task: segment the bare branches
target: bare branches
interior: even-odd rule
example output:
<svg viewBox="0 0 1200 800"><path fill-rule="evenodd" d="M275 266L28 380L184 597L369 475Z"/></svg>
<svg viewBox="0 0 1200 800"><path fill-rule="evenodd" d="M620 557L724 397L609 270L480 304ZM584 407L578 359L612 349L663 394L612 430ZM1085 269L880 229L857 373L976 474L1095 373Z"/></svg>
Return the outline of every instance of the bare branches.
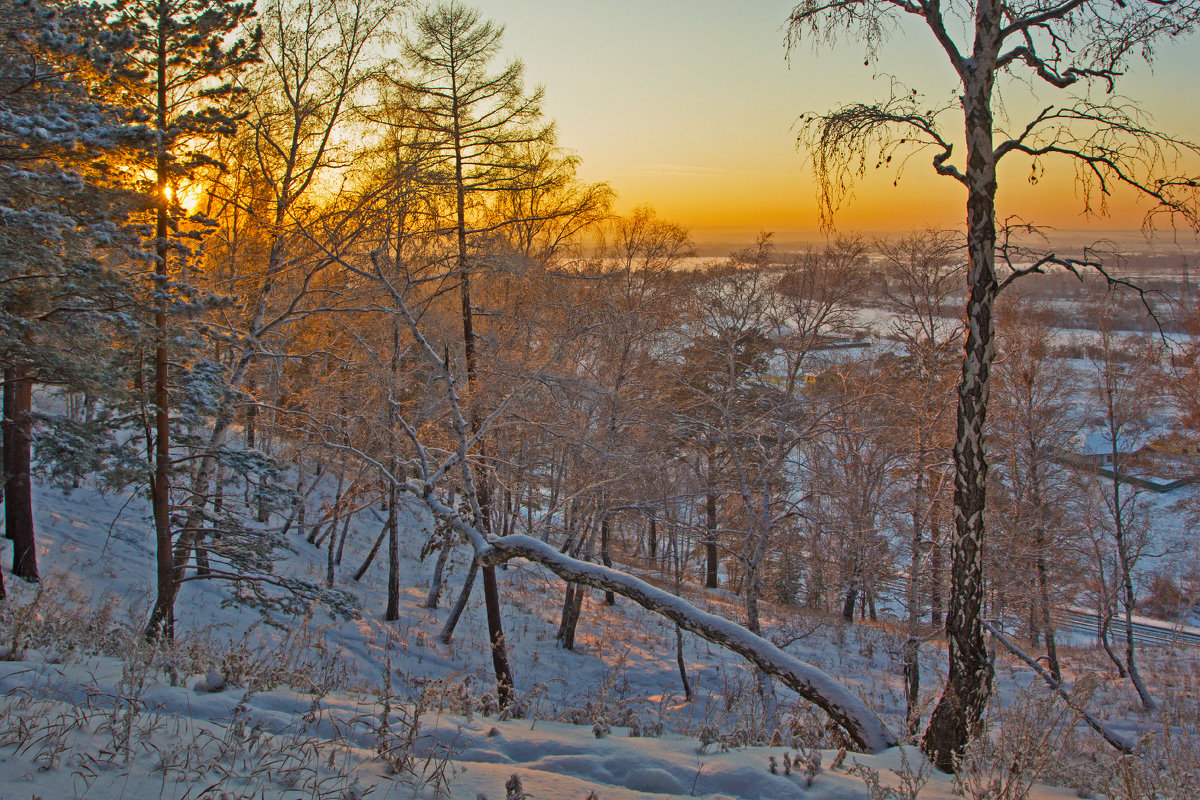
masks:
<svg viewBox="0 0 1200 800"><path fill-rule="evenodd" d="M1105 255L1096 247L1086 248L1082 258L1074 258L1046 252L1046 244L1034 247L1021 243L1016 237L1022 234L1041 237L1042 233L1036 226L1019 221L1009 220L1002 229L996 247L997 259L1008 267L1010 273L998 284L997 293L1001 292L1018 279L1033 274L1043 274L1050 268L1060 268L1069 272L1082 281L1088 273L1100 276L1110 289L1123 290L1134 293L1162 335L1164 330L1149 296L1154 293L1133 281L1115 274L1106 263Z"/></svg>
<svg viewBox="0 0 1200 800"><path fill-rule="evenodd" d="M1155 214L1164 213L1188 226L1200 228L1200 174L1190 177L1181 173L1190 166L1197 169L1200 164L1200 144L1171 136L1153 128L1143 111L1126 98L1114 98L1111 102L1099 103L1081 100L1071 107L1049 108L1042 110L1019 136L1002 143L996 149L997 161L1012 152L1020 152L1035 158L1062 157L1074 162L1076 182L1086 213L1107 213L1109 197L1120 187L1131 189L1155 204L1147 216L1148 225Z"/></svg>
<svg viewBox="0 0 1200 800"><path fill-rule="evenodd" d="M911 0L885 0L879 3L872 0L806 0L792 9L787 25L786 44L789 51L799 44L802 39L810 39L816 44L834 44L842 34L864 43L868 59L872 59L896 25L893 15L898 12L917 13L921 6Z"/></svg>
<svg viewBox="0 0 1200 800"><path fill-rule="evenodd" d="M1076 701L1063 686L1063 685L1045 670L1038 661L1032 658L1007 638L993 622L987 622L983 625L995 639L1034 670L1069 707L1083 718L1085 722L1107 742L1119 752L1127 754L1136 752L1136 746L1109 729L1091 714L1078 707Z"/></svg>
<svg viewBox="0 0 1200 800"><path fill-rule="evenodd" d="M965 184L967 178L949 161L954 145L937 130L936 118L950 106L930 108L920 103L922 96L915 92L897 92L898 86L893 83L893 97L878 104L851 104L824 115L806 115L801 118L801 131L797 140L798 146L808 148L817 182L821 225L828 228L845 200L851 197L854 182L866 175L869 158L873 158L875 170L894 165L900 172L911 153L932 146L938 150L932 161L937 173L951 177Z"/></svg>

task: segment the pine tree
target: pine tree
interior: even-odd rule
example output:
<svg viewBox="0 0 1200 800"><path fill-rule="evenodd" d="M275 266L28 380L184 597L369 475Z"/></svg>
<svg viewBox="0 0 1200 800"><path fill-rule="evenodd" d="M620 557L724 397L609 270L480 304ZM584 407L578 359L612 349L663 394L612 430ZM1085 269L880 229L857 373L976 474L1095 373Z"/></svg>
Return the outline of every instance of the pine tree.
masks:
<svg viewBox="0 0 1200 800"><path fill-rule="evenodd" d="M105 253L134 243L123 223L133 197L113 187L113 154L139 142L142 133L131 116L106 98L107 72L120 58L121 41L99 31L96 8L84 6L9 2L0 7L0 359L4 373L4 451L6 535L14 542L14 573L36 583L38 576L31 494L32 390L35 381L97 395L102 393L105 343L114 323L120 325L129 297L125 281L107 266ZM75 437L80 451L92 448L97 437ZM55 441L63 431L49 431L44 438Z"/></svg>
<svg viewBox="0 0 1200 800"><path fill-rule="evenodd" d="M187 301L192 250L187 243L199 238L203 220L188 219L181 200L196 172L215 164L205 150L215 136L234 134L244 92L232 79L240 69L257 60L259 31L246 38L234 38L254 16L253 3L197 0L122 0L115 8L114 24L125 29L133 38L129 67L124 70L129 103L145 113L155 133L153 145L143 152L143 167L151 182L154 263L151 303L154 310L153 375L151 380L153 416L150 455L152 474L149 479L157 552L157 597L146 631L147 637L173 638L174 605L183 571L192 550L195 531L184 530L176 537L171 524L171 412L172 404L169 368L176 335L172 323L173 312Z"/></svg>

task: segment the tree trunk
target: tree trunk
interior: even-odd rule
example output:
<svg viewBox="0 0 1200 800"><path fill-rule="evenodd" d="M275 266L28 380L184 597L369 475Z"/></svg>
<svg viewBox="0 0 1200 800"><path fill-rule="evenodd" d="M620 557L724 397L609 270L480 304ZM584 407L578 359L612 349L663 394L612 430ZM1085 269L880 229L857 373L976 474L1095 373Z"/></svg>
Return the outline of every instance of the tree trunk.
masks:
<svg viewBox="0 0 1200 800"><path fill-rule="evenodd" d="M205 544L205 534L197 534L194 550L195 567L197 576L210 576L212 571L209 556L208 549Z"/></svg>
<svg viewBox="0 0 1200 800"><path fill-rule="evenodd" d="M706 559L706 588L715 588L719 587L718 572L717 526L717 497L712 487L714 479L713 452L710 446L707 462L707 473L708 489L705 497L706 529L705 547Z"/></svg>
<svg viewBox="0 0 1200 800"><path fill-rule="evenodd" d="M335 561L337 537L335 529L337 527L335 522L327 539L329 539L326 556L326 585L331 588L335 582Z"/></svg>
<svg viewBox="0 0 1200 800"><path fill-rule="evenodd" d="M455 163L458 260L463 337L472 431L478 431L480 423L477 377L477 364L471 291L471 271L468 258L467 241L466 204L462 144L456 136L454 145ZM483 580L490 643L500 705L503 709L513 697L512 673L509 669L500 608L500 601L494 567L485 565ZM485 476L480 485L479 503L483 518L477 521L483 531L490 532L490 494Z"/></svg>
<svg viewBox="0 0 1200 800"><path fill-rule="evenodd" d="M1157 704L1141 677L1136 664L1132 616L1135 605L1131 571L1123 536L1118 535L1118 553L1122 575L1123 605L1125 629L1125 664L1127 673L1137 692L1145 710L1152 711L1157 709Z"/></svg>
<svg viewBox="0 0 1200 800"><path fill-rule="evenodd" d="M924 524L928 511L925 507L924 498L925 445L922 427L918 432L918 456L915 472L913 502L911 517L909 574L907 584L907 638L903 647L903 671L905 686L907 730L910 737L915 737L920 731L920 675L919 654L920 632L920 602L919 577L922 559L921 552L924 539Z"/></svg>
<svg viewBox="0 0 1200 800"><path fill-rule="evenodd" d="M386 521L376 539L359 569L353 574L352 579L356 582L360 581L375 558L385 538L388 534L390 530L390 522L391 518L389 514L388 522Z"/></svg>
<svg viewBox="0 0 1200 800"><path fill-rule="evenodd" d="M156 546L156 600L145 631L146 639L162 638L169 642L174 640L174 604L177 592L173 539L171 528L170 469L169 365L167 319L167 252L166 165L165 155L159 155L159 206L156 216L156 291L163 295L156 308L155 325L158 340L154 353L154 392L155 426L151 494ZM160 63L165 70L165 53L160 53ZM160 101L160 107L165 106L165 98ZM165 128L165 121L159 128Z"/></svg>
<svg viewBox="0 0 1200 800"><path fill-rule="evenodd" d="M32 508L31 473L31 428L32 380L27 370L20 368L9 368L4 371L4 397L3 401L4 421L4 472L6 477L5 508L6 537L13 541L13 571L16 576L36 584L39 580L37 562L34 520Z"/></svg>
<svg viewBox="0 0 1200 800"><path fill-rule="evenodd" d="M1116 412L1114 408L1114 390L1110 388L1107 393L1108 431L1111 443L1112 469L1111 487L1112 495L1112 511L1121 584L1118 588L1123 606L1125 627L1125 664L1127 673L1137 692L1145 710L1155 710L1157 705L1141 677L1136 664L1132 615L1136 604L1132 579L1132 562L1129 555L1125 526L1125 517L1121 491L1121 460L1119 451L1120 431L1116 423Z"/></svg>
<svg viewBox="0 0 1200 800"><path fill-rule="evenodd" d="M343 522L341 532L338 538L335 560L335 565L340 566L342 562L345 544L348 537L348 532L354 514L347 513Z"/></svg>
<svg viewBox="0 0 1200 800"><path fill-rule="evenodd" d="M556 638L562 646L566 649L567 634L575 601L576 587L574 583L566 582L564 590L564 596L560 616L560 624L556 634Z"/></svg>
<svg viewBox="0 0 1200 800"><path fill-rule="evenodd" d="M1111 622L1115 612L1112 604L1105 598L1102 604L1103 608L1098 614L1098 629L1097 638L1099 643L1116 668L1119 678L1124 679L1127 675L1124 663L1111 648L1110 637Z"/></svg>
<svg viewBox="0 0 1200 800"><path fill-rule="evenodd" d="M459 594L439 635L440 640L447 644L451 641L455 629L468 602L478 569L478 559L473 558Z"/></svg>
<svg viewBox="0 0 1200 800"><path fill-rule="evenodd" d="M921 717L920 712L920 670L919 666L920 638L910 633L903 646L903 672L905 687L907 730L909 737L916 737L920 730Z"/></svg>
<svg viewBox="0 0 1200 800"><path fill-rule="evenodd" d="M610 539L611 531L611 515L606 512L601 524L601 536L600 549L601 563L607 567L612 567L611 548L611 543ZM614 593L610 591L606 591L604 595L604 603L610 606L615 605L615 597Z"/></svg>
<svg viewBox="0 0 1200 800"><path fill-rule="evenodd" d="M557 638L564 650L573 650L575 635L586 591L584 587L568 581L566 588L561 619ZM573 550L571 556L578 558L582 551L584 560L590 560L593 554L594 538L594 529L589 521L588 527L590 530L583 536L576 540L574 547L567 550Z"/></svg>
<svg viewBox="0 0 1200 800"><path fill-rule="evenodd" d="M397 488L395 482L390 482L388 491L389 501L389 512L386 524L388 535L388 546L389 564L387 601L385 613L385 621L394 621L399 619L399 598L400 594L399 577L399 535L397 505Z"/></svg>
<svg viewBox="0 0 1200 800"><path fill-rule="evenodd" d="M682 629L677 623L675 627L676 637L676 658L679 672L684 693L685 700L689 702L693 700L693 693L688 678L684 655L683 644L684 642Z"/></svg>
<svg viewBox="0 0 1200 800"><path fill-rule="evenodd" d="M582 611L582 607L586 594L586 588L582 586L571 584L573 588L561 627L562 631L560 639L563 649L574 650L574 642L578 624Z"/></svg>
<svg viewBox="0 0 1200 800"><path fill-rule="evenodd" d="M650 568L656 567L658 559L658 536L656 519L651 515L648 519L647 542L648 558Z"/></svg>
<svg viewBox="0 0 1200 800"><path fill-rule="evenodd" d="M849 582L844 596L841 614L842 620L847 623L854 623L854 612L856 605L858 594L857 576L852 576Z"/></svg>
<svg viewBox="0 0 1200 800"><path fill-rule="evenodd" d="M943 693L932 713L922 747L937 767L949 773L968 741L978 733L991 690L992 670L982 630L984 519L988 468L984 435L994 348L993 308L998 286L995 269L995 214L996 174L991 103L1002 13L999 0L980 0L976 15L975 54L963 71L963 101L967 148L967 195L968 298L966 313L966 339L958 392L955 462L954 525L951 547L951 587L947 617L948 677Z"/></svg>
<svg viewBox="0 0 1200 800"><path fill-rule="evenodd" d="M428 609L437 609L443 585L444 570L453 546L448 539L440 548L431 580L430 588L425 605Z"/></svg>
<svg viewBox="0 0 1200 800"><path fill-rule="evenodd" d="M1035 543L1038 549L1036 557L1036 569L1038 585L1038 604L1041 616L1040 625L1045 642L1050 673L1057 682L1062 683L1062 676L1057 651L1055 630L1051 613L1051 607L1049 591L1048 568L1044 551L1045 535L1044 531L1039 524L1035 537Z"/></svg>
<svg viewBox="0 0 1200 800"><path fill-rule="evenodd" d="M307 539L310 544L321 547L326 537L332 536L336 530L339 519L343 496L345 473L344 463L339 471L332 510L332 518L326 527L324 533L321 533L322 521L318 520Z"/></svg>
<svg viewBox="0 0 1200 800"><path fill-rule="evenodd" d="M488 565L483 568L483 583L494 672L496 679L498 707L502 709L508 709L515 699L514 682L507 656L507 652L503 629L495 566Z"/></svg>
<svg viewBox="0 0 1200 800"><path fill-rule="evenodd" d="M943 557L943 549L941 544L938 540L938 532L934 528L930 552L929 587L930 615L930 624L936 630L942 630L944 625L943 610L943 601L944 597L942 587Z"/></svg>

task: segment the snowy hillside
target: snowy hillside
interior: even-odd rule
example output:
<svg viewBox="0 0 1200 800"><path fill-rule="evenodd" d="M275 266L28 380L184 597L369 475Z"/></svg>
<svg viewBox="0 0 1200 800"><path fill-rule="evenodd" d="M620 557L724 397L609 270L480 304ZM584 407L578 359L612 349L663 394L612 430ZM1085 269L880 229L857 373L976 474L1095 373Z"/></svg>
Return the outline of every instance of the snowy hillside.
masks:
<svg viewBox="0 0 1200 800"><path fill-rule="evenodd" d="M230 602L231 586L218 581L189 581L180 599L180 645L169 651L152 651L137 635L150 604L153 560L147 510L140 496L103 496L86 486L68 495L46 488L38 492L40 557L46 577L41 591L9 577L15 599L4 609L4 643L20 649L0 666L0 798L50 798L519 797L512 775L532 798L793 798L873 798L857 762L898 783L902 758L929 776L915 747L875 756L837 754L818 715L783 696L787 732L775 733L774 746L746 746L765 737L752 674L737 658L686 635L686 662L697 697L685 703L674 658L674 627L623 600L608 608L598 594L588 597L575 652L562 651L553 638L562 584L537 568L517 564L500 571L513 664L525 719L494 718L483 611L473 603L449 646L436 639L445 612L424 609L431 563L417 560L429 521L409 513L403 527L403 609L398 623L380 622L387 565L379 560L358 585L348 578L375 536L376 512L356 516L337 581L356 596L361 614L348 620L316 607L304 618L261 613ZM792 640L787 650L848 683L898 731L904 702L896 666L901 635L878 625L844 626L819 617L772 616L771 635ZM1097 689L1104 715L1128 734L1141 729L1125 690L1115 682ZM1000 663L1001 701L1020 706L1038 693L1027 670ZM280 563L316 580L325 570L325 554L292 533L299 554ZM937 775L919 797L956 797L952 779ZM691 598L718 613L737 615L719 592L706 599L693 589ZM1069 787L1038 787L1033 797L1075 797ZM945 655L931 644L925 674L935 675ZM1082 653L1065 663L1086 666L1090 656ZM940 687L927 677L929 701ZM1046 774L1069 781L1064 769Z"/></svg>

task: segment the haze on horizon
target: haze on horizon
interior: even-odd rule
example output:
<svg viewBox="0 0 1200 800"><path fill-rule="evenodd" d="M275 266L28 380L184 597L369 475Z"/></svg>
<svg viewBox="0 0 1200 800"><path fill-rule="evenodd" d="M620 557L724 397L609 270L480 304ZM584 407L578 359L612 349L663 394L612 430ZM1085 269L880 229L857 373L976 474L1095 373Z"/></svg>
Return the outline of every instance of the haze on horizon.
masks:
<svg viewBox="0 0 1200 800"><path fill-rule="evenodd" d="M807 43L786 54L784 24L795 0L760 0L751 4L724 0L614 0L605 4L562 4L546 0L477 0L482 13L507 26L504 56L525 61L527 84L546 86L546 114L557 120L560 144L582 156L581 178L608 182L617 192L619 213L648 202L663 217L690 227L699 241L746 240L749 231L772 230L789 239L819 238L814 184L805 153L797 151L794 126L802 112L823 112L845 103L886 98L892 74L936 103L952 102L955 86L948 63L922 29L896 33L870 66L863 63L862 46L852 40L814 52ZM839 229L879 232L962 225L964 200L960 185L934 174L927 154L918 153L901 168L870 169L836 220ZM1029 183L1029 162L1013 159L1002 170L999 213L1061 230L1138 231L1148 207L1126 194L1111 198L1109 216L1082 216L1072 164L1048 162L1037 185ZM1152 69L1142 64L1117 89L1138 102L1164 132L1185 137L1200 129L1200 85L1187 77L1199 62L1191 42L1159 50ZM1027 87L1007 87L1014 121L1023 121L1025 110L1050 104L1056 98L1031 96Z"/></svg>

